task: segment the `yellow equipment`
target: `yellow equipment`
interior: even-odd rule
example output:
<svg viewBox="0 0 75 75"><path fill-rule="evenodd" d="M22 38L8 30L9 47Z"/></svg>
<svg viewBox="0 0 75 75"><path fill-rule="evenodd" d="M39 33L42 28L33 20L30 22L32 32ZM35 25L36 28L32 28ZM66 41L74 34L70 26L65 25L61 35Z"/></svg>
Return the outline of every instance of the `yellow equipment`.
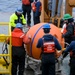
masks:
<svg viewBox="0 0 75 75"><path fill-rule="evenodd" d="M3 58L0 58L0 64L6 64L6 63Z"/></svg>
<svg viewBox="0 0 75 75"><path fill-rule="evenodd" d="M55 24L56 26L60 27L60 22L64 14L67 13L71 15L72 15L72 10L74 6L75 8L75 0L40 0L42 3L42 9L41 18L41 22L51 22ZM49 7L50 5L52 8L51 10ZM51 1L52 1L52 2L51 3ZM64 2L63 3L63 1L64 1Z"/></svg>
<svg viewBox="0 0 75 75"><path fill-rule="evenodd" d="M11 43L11 27L7 24L9 23L6 23L0 22L0 26L4 27L2 26L8 26L8 34L7 35L5 34L0 34L0 45L4 43L4 45L6 40L9 36L10 40L10 42L8 46L7 45L8 51L7 53L2 52L4 53L0 54L0 74L7 74L11 75L11 65L12 65L11 61L12 63L11 58L12 60L11 53L11 46L12 48ZM0 46L0 52L2 48Z"/></svg>

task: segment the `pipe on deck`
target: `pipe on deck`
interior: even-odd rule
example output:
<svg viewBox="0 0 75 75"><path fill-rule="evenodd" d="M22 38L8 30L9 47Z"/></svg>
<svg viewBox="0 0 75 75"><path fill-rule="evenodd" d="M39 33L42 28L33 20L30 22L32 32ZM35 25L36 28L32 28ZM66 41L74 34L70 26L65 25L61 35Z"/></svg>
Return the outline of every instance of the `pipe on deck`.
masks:
<svg viewBox="0 0 75 75"><path fill-rule="evenodd" d="M51 12L52 8L52 0L48 0L48 10L50 10Z"/></svg>
<svg viewBox="0 0 75 75"><path fill-rule="evenodd" d="M56 0L52 0L52 12L51 17L55 17L56 7L56 3L57 1ZM61 11L61 7L63 0L59 0L58 2L57 15L59 17L60 17Z"/></svg>
<svg viewBox="0 0 75 75"><path fill-rule="evenodd" d="M56 6L56 0L52 0L52 10L51 17L54 17L55 16Z"/></svg>
<svg viewBox="0 0 75 75"><path fill-rule="evenodd" d="M59 0L58 4L57 15L59 18L61 13L61 8L63 0Z"/></svg>

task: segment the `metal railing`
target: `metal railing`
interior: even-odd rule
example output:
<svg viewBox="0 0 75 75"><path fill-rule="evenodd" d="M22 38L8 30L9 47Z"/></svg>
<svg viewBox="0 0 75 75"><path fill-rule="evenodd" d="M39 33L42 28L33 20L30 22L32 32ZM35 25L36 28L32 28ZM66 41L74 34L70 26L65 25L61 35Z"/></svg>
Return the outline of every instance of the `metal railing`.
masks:
<svg viewBox="0 0 75 75"><path fill-rule="evenodd" d="M0 74L7 74L11 75L11 67L12 63L10 62L12 62L11 58L12 60L11 53L12 55L11 48L12 48L11 43L11 27L8 22L0 22L0 26L3 26L1 27L9 25L8 26L8 34L7 35L2 33L1 35L0 33L0 43L5 44L7 43L5 42L8 37L10 41L9 40L9 45L7 45L8 52L6 53L1 53L0 56ZM2 46L4 46L3 44ZM1 49L0 48L0 50L1 50Z"/></svg>

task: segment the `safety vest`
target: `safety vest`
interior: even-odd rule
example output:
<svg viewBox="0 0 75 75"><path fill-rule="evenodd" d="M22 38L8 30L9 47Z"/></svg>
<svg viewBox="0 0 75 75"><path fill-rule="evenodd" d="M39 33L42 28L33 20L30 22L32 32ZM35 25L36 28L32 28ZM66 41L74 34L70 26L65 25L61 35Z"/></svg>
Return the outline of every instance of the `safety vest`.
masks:
<svg viewBox="0 0 75 75"><path fill-rule="evenodd" d="M12 36L11 42L12 46L18 47L22 47L24 45L22 44L27 44L31 42L31 40L27 37L26 36L24 32L20 29L19 28L15 28L12 32L11 34ZM6 42L9 44L10 38L7 38Z"/></svg>
<svg viewBox="0 0 75 75"><path fill-rule="evenodd" d="M66 29L67 25L65 23L62 29L62 34L64 34L68 31Z"/></svg>
<svg viewBox="0 0 75 75"><path fill-rule="evenodd" d="M67 25L66 24L64 28L63 26L63 29L62 34L65 34L67 32L66 27L67 29ZM73 25L74 29L74 33L73 36L75 36L75 25Z"/></svg>
<svg viewBox="0 0 75 75"><path fill-rule="evenodd" d="M63 33L64 35L67 31L66 28L64 28Z"/></svg>
<svg viewBox="0 0 75 75"><path fill-rule="evenodd" d="M55 51L55 45L54 41L49 41L47 42L43 41L43 53L54 53Z"/></svg>
<svg viewBox="0 0 75 75"><path fill-rule="evenodd" d="M33 2L32 4L32 8L33 12L36 12L36 2ZM39 10L40 13L42 9L42 3Z"/></svg>
<svg viewBox="0 0 75 75"><path fill-rule="evenodd" d="M13 27L16 27L16 25L18 22L17 23L18 17L15 13L11 15L10 18L9 25ZM22 15L20 18L21 22L19 23L26 24L26 21L23 14Z"/></svg>
<svg viewBox="0 0 75 75"><path fill-rule="evenodd" d="M18 47L23 45L23 39L25 36L25 35L21 29L17 28L15 28L12 33L11 36L12 34L12 46L14 46Z"/></svg>

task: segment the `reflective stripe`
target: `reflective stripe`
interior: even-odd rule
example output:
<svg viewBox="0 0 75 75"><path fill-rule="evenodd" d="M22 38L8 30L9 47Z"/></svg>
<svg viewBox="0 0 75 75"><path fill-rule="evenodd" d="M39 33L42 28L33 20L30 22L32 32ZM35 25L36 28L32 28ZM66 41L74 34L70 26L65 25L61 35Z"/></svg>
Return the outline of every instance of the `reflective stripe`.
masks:
<svg viewBox="0 0 75 75"><path fill-rule="evenodd" d="M22 38L24 37L24 34L23 34L19 37Z"/></svg>
<svg viewBox="0 0 75 75"><path fill-rule="evenodd" d="M49 42L44 42L43 46L44 44L44 53L51 53L55 52L55 45L54 41L47 41Z"/></svg>
<svg viewBox="0 0 75 75"><path fill-rule="evenodd" d="M49 44L56 44L53 42L45 42L44 45Z"/></svg>

